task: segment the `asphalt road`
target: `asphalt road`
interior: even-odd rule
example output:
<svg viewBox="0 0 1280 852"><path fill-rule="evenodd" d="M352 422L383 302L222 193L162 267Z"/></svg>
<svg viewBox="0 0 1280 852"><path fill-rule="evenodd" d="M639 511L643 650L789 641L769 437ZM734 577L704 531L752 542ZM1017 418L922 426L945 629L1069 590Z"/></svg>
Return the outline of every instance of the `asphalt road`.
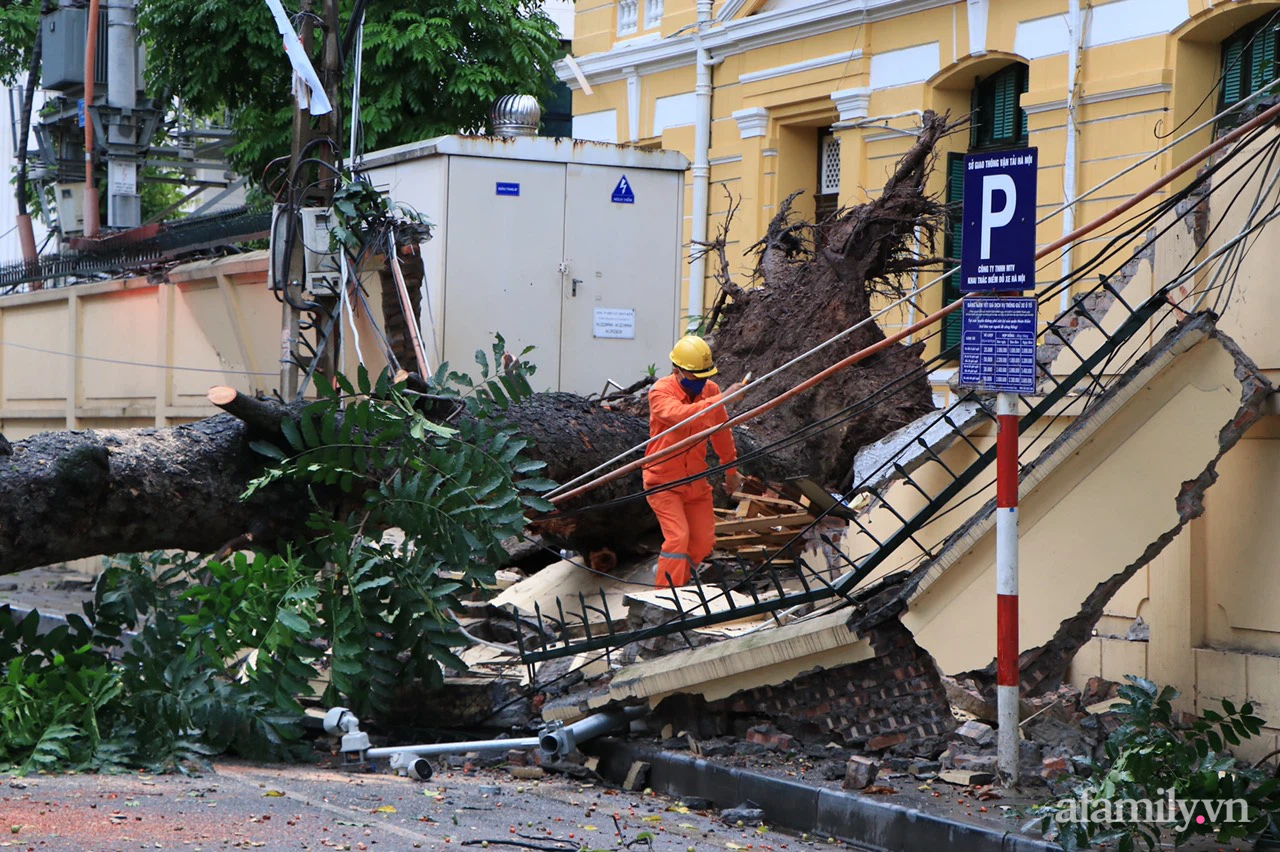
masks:
<svg viewBox="0 0 1280 852"><path fill-rule="evenodd" d="M89 850L96 852L145 849L436 850L483 848L498 850L530 849L557 852L624 849L681 852L688 850L780 850L840 846L760 828L727 826L712 812L699 814L663 797L625 792L557 776L536 780L515 780L505 769L479 770L473 774L440 772L425 784L381 774L352 775L316 766L264 766L224 761L199 778L176 775L38 775L0 779L0 847L25 850Z"/></svg>

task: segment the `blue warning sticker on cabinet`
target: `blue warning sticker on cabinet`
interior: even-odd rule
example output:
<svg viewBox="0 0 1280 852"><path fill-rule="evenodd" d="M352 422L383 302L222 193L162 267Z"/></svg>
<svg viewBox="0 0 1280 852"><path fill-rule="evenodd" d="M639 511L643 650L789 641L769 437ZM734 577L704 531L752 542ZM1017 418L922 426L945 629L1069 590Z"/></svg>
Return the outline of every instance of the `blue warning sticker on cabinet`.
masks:
<svg viewBox="0 0 1280 852"><path fill-rule="evenodd" d="M625 175L623 175L614 189L612 195L611 199L613 203L635 204L635 197L631 185Z"/></svg>

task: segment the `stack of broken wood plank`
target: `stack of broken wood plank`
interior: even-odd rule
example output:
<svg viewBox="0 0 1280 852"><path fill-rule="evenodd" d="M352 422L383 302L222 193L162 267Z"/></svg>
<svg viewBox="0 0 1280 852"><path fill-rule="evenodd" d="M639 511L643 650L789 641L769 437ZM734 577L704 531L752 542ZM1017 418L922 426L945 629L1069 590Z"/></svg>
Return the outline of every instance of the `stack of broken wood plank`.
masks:
<svg viewBox="0 0 1280 852"><path fill-rule="evenodd" d="M738 506L730 509L716 509L716 550L752 562L761 562L796 540L797 535L815 523L817 513L808 497L796 489L781 485L766 486L758 480L748 479L741 491L733 494ZM804 548L797 542L772 563L780 567L795 564L795 556Z"/></svg>

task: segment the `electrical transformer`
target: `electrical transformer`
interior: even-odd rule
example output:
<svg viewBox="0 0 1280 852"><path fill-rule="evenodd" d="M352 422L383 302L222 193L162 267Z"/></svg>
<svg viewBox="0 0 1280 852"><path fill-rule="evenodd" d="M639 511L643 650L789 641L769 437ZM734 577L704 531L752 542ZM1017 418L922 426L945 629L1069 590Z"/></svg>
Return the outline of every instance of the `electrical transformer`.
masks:
<svg viewBox="0 0 1280 852"><path fill-rule="evenodd" d="M651 367L663 375L669 368L669 351L680 333L684 178L688 162L681 153L545 137L445 136L365 155L360 169L374 187L423 214L433 224L433 238L423 246L426 275L422 305L422 338L433 370L444 359L457 371L476 371L475 351L488 351L496 333L502 334L511 353L534 347L527 359L538 367L532 381L535 389L594 394L641 379Z"/></svg>

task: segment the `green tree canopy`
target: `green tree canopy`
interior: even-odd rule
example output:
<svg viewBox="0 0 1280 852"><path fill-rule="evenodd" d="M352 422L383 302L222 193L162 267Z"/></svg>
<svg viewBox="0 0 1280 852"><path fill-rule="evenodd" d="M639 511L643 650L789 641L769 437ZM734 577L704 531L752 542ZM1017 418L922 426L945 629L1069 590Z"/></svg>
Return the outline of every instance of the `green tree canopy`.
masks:
<svg viewBox="0 0 1280 852"><path fill-rule="evenodd" d="M530 94L547 99L553 62L563 54L556 28L535 0L371 0L367 3L362 84L363 145L368 150L482 126L494 101L505 94ZM292 113L291 70L270 12L263 0L140 0L139 22L148 51L147 69L152 96L181 97L187 112L213 117L228 116L237 139L230 156L236 170L257 182L269 160L288 153ZM0 0L0 77L11 79L26 66L40 0ZM341 0L342 25L349 26L355 0ZM348 64L344 100L349 98L354 69ZM286 9L297 11L297 0L285 0Z"/></svg>

